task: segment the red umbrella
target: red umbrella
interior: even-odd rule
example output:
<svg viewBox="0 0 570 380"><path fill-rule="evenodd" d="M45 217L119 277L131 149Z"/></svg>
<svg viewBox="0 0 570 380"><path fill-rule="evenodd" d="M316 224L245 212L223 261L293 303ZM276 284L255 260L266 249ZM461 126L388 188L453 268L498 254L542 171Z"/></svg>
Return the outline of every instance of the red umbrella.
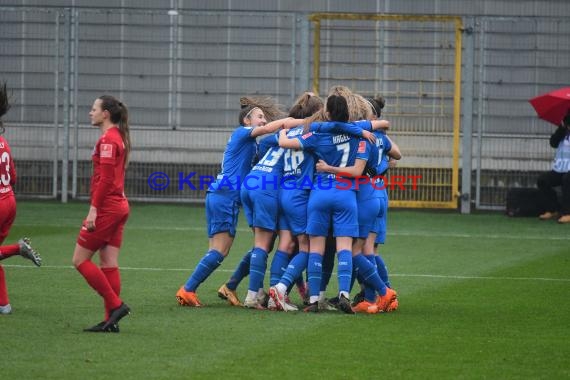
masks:
<svg viewBox="0 0 570 380"><path fill-rule="evenodd" d="M570 87L565 87L536 97L529 100L531 104L540 118L558 126L570 110Z"/></svg>

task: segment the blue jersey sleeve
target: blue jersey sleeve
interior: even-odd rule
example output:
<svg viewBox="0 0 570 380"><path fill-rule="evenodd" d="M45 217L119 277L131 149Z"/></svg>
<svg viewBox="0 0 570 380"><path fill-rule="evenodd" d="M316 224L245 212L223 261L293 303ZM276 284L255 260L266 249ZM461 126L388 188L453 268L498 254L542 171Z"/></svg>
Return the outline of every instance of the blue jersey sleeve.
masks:
<svg viewBox="0 0 570 380"><path fill-rule="evenodd" d="M300 142L302 151L303 150L309 150L314 151L319 144L319 142L318 135L312 132L309 132L301 136L295 138Z"/></svg>
<svg viewBox="0 0 570 380"><path fill-rule="evenodd" d="M362 137L363 129L370 131L372 130L371 122L364 120L350 123L336 122L317 122L311 123L310 128L311 132L328 133L337 133L349 134L355 136Z"/></svg>
<svg viewBox="0 0 570 380"><path fill-rule="evenodd" d="M363 160L368 161L369 158L373 149L375 149L375 146L374 146L366 140L364 139L360 139L356 155L356 159L360 159Z"/></svg>
<svg viewBox="0 0 570 380"><path fill-rule="evenodd" d="M263 138L259 141L259 147L258 152L259 156L263 156L270 148L274 147L278 147L278 134L274 134Z"/></svg>
<svg viewBox="0 0 570 380"><path fill-rule="evenodd" d="M249 139L253 139L253 137L251 137L251 133L253 129L253 127L247 127L241 126L237 128L236 128L232 134L228 142L228 144L239 144Z"/></svg>

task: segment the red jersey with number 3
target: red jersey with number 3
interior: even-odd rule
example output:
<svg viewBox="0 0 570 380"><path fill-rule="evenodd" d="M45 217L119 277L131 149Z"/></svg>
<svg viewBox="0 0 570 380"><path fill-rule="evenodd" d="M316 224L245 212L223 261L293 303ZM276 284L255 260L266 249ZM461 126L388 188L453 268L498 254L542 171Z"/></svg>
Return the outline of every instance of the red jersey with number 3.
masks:
<svg viewBox="0 0 570 380"><path fill-rule="evenodd" d="M125 147L119 131L117 127L112 127L107 130L99 139L96 144L92 155L93 167L93 174L91 180L91 205L98 209L102 208L111 211L127 200L124 194L125 160Z"/></svg>
<svg viewBox="0 0 570 380"><path fill-rule="evenodd" d="M11 151L9 146L7 142L4 137L0 135L0 200L13 195L12 185L14 185L16 181L16 173L14 165L12 161Z"/></svg>

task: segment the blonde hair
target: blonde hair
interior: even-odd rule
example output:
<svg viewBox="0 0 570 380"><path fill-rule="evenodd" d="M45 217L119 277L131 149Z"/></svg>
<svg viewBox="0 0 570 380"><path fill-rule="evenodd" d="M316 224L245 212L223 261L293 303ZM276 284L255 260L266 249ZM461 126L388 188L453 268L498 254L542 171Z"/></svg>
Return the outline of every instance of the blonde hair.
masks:
<svg viewBox="0 0 570 380"><path fill-rule="evenodd" d="M361 95L353 93L348 87L339 85L337 85L330 88L329 95L336 95L344 97L347 101L349 112L349 121L368 120L372 118L374 114L371 104L362 97Z"/></svg>

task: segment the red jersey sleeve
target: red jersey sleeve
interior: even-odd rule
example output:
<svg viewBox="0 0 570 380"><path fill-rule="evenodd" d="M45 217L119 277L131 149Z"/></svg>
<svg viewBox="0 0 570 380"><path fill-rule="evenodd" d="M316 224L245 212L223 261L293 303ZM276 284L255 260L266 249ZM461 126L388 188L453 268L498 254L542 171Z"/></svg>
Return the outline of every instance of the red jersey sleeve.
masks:
<svg viewBox="0 0 570 380"><path fill-rule="evenodd" d="M99 154L99 180L96 188L92 195L91 203L95 208L99 208L102 206L106 196L112 192L115 178L115 169L117 158L118 147L116 142L103 138L98 146Z"/></svg>

